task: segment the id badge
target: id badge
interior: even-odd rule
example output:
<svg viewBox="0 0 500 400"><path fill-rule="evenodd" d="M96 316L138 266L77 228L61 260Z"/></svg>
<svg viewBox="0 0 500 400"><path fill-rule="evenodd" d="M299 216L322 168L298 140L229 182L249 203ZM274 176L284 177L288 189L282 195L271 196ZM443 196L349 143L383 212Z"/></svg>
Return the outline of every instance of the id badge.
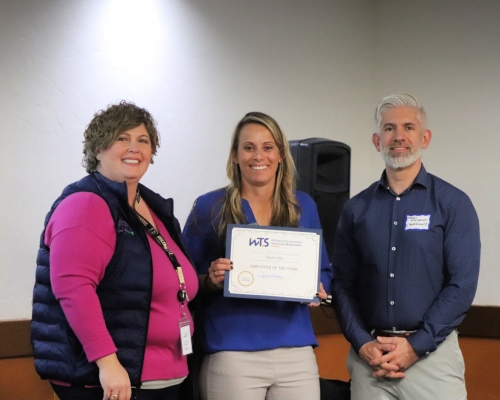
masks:
<svg viewBox="0 0 500 400"><path fill-rule="evenodd" d="M184 316L179 320L180 336L182 355L188 355L193 352L192 347L191 335L190 324L190 319L188 316Z"/></svg>

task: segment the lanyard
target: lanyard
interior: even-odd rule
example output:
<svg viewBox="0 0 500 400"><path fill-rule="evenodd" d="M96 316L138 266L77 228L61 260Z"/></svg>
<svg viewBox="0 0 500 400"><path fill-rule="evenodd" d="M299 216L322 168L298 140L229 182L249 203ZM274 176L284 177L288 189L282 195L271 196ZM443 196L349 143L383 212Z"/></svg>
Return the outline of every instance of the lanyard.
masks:
<svg viewBox="0 0 500 400"><path fill-rule="evenodd" d="M135 211L138 217L150 235L160 246L164 250L171 262L173 266L176 271L179 281L180 289L177 294L177 297L183 306L185 300L189 301L188 294L187 296L186 286L182 270L182 268L175 255L167 246L165 239L162 236L147 220L136 211Z"/></svg>

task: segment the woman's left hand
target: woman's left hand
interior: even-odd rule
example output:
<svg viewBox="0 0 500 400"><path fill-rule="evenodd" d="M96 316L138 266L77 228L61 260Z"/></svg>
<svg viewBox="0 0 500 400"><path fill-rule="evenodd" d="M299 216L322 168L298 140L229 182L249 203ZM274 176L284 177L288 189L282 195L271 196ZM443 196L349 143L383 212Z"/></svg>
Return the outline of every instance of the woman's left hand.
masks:
<svg viewBox="0 0 500 400"><path fill-rule="evenodd" d="M318 293L317 292L317 297L321 298L319 299L321 300L325 300L327 297L328 296L325 290L324 289L323 285L320 281L320 289ZM320 305L319 301L318 303L311 302L309 305L312 307L316 307Z"/></svg>
<svg viewBox="0 0 500 400"><path fill-rule="evenodd" d="M131 400L131 383L128 374L118 360L115 353L109 355L96 360L96 362L99 368L99 377L104 393L103 400Z"/></svg>
<svg viewBox="0 0 500 400"><path fill-rule="evenodd" d="M212 284L215 289L222 289L224 286L225 272L232 270L232 263L230 259L224 258L219 258L219 259L212 261L208 270L208 278Z"/></svg>

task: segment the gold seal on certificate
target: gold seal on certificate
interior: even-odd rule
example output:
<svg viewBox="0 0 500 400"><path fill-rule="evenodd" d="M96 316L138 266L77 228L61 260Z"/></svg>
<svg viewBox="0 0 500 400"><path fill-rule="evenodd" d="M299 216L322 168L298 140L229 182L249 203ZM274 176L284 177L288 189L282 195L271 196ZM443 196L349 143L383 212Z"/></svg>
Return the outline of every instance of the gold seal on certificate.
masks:
<svg viewBox="0 0 500 400"><path fill-rule="evenodd" d="M252 273L248 271L243 271L238 274L238 281L241 286L248 286L252 285L254 281L254 277Z"/></svg>
<svg viewBox="0 0 500 400"><path fill-rule="evenodd" d="M226 249L226 257L233 261L233 269L226 273L224 295L230 297L242 297L306 302L319 301L316 295L319 289L319 282L321 258L321 230L312 229L273 227L263 227L255 225L228 225Z"/></svg>

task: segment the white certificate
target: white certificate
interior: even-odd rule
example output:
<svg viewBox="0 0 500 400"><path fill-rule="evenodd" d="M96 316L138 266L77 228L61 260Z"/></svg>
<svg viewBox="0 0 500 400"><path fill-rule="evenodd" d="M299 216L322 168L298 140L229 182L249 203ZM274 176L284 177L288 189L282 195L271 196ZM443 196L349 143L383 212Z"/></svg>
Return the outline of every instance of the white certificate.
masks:
<svg viewBox="0 0 500 400"><path fill-rule="evenodd" d="M245 297L306 302L320 302L316 295L319 289L321 257L321 230L313 229L270 227L264 227L253 225L228 225L226 247L226 255L233 263L233 269L225 274L224 295L230 297Z"/></svg>

